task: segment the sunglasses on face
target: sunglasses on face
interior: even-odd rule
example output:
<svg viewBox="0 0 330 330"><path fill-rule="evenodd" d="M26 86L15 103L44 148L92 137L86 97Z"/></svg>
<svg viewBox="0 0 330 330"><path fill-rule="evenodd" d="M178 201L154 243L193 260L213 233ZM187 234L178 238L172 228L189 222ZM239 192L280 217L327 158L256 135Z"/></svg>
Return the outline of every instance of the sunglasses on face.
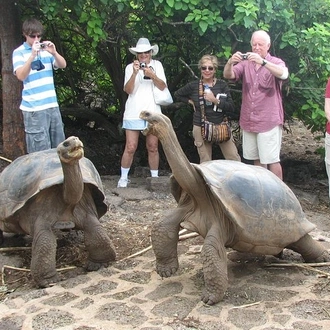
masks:
<svg viewBox="0 0 330 330"><path fill-rule="evenodd" d="M214 67L208 66L203 66L200 68L204 71L208 70L209 71L213 71L214 69Z"/></svg>
<svg viewBox="0 0 330 330"><path fill-rule="evenodd" d="M150 49L149 51L141 52L136 53L139 55L142 54L148 54L152 51Z"/></svg>
<svg viewBox="0 0 330 330"><path fill-rule="evenodd" d="M37 38L41 38L42 35L40 34L30 34L29 37L33 39Z"/></svg>

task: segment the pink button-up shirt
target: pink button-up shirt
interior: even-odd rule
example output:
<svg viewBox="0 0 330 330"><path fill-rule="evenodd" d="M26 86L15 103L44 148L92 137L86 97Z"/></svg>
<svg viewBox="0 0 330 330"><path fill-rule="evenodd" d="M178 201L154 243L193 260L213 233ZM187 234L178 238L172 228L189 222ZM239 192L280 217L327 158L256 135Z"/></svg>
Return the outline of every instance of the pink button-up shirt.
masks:
<svg viewBox="0 0 330 330"><path fill-rule="evenodd" d="M283 125L284 119L284 114L281 91L283 80L280 79L271 74L268 69L262 66L260 66L257 70L255 62L243 61L234 66L233 68L235 75L235 81L242 80L242 100L240 116L240 125L245 131L259 133L268 131L279 125ZM267 53L265 60L284 67L286 66L284 61Z"/></svg>

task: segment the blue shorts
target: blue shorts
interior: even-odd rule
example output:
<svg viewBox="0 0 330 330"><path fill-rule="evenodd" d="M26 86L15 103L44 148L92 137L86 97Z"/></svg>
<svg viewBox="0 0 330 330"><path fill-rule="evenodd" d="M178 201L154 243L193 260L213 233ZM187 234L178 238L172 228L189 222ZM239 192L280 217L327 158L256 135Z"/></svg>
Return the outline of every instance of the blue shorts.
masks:
<svg viewBox="0 0 330 330"><path fill-rule="evenodd" d="M123 120L123 124L122 127L123 129L134 130L140 130L140 131L145 129L146 127L147 129L147 123L146 121L141 119L136 119L138 120Z"/></svg>
<svg viewBox="0 0 330 330"><path fill-rule="evenodd" d="M29 112L30 111L22 111L23 115L25 131L26 144L28 153L44 150L57 147L59 143L63 142L65 139L63 124L61 115L60 111L58 107L46 109L45 110Z"/></svg>

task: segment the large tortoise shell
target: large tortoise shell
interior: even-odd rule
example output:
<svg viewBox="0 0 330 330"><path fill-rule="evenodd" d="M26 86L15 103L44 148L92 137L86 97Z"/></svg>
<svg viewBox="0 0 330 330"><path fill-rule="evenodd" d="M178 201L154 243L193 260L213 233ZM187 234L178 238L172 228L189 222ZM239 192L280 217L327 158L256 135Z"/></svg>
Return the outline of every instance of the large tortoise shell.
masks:
<svg viewBox="0 0 330 330"><path fill-rule="evenodd" d="M11 216L18 210L22 208L29 199L43 190L54 185L59 185L63 183L63 174L62 167L56 149L48 149L50 150L36 152L21 156L15 160L8 166L4 170L0 176L0 220L4 220ZM90 185L93 196L97 209L99 217L105 214L107 210L107 206L105 202L105 197L101 180L99 174L91 161L84 157L79 161L84 183Z"/></svg>
<svg viewBox="0 0 330 330"><path fill-rule="evenodd" d="M296 196L288 186L270 171L258 166L248 165L240 162L227 160L217 160L192 165L203 177L211 192L215 203L219 203L227 216L233 223L236 230L236 242L231 247L239 251L262 253L277 254L285 247L296 241L315 228L315 225L308 221ZM173 181L172 186L177 191L176 185Z"/></svg>

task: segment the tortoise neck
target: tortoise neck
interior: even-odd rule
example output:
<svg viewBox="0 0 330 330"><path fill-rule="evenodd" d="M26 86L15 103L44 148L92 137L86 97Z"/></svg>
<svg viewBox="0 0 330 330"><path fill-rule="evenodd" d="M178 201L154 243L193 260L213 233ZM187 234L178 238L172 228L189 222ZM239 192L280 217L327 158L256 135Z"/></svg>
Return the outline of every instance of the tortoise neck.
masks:
<svg viewBox="0 0 330 330"><path fill-rule="evenodd" d="M79 163L79 159L75 161L70 163L65 163L61 162L64 176L63 181L63 199L66 204L74 205L78 203L81 199L83 194L84 189L84 185L81 171Z"/></svg>
<svg viewBox="0 0 330 330"><path fill-rule="evenodd" d="M172 173L183 190L187 191L190 194L198 194L198 192L203 194L205 193L204 189L200 189L205 185L204 181L194 167L190 163L188 159L182 149L180 145L174 130L168 130L168 134L160 135L159 138L162 143L165 154L172 171Z"/></svg>

